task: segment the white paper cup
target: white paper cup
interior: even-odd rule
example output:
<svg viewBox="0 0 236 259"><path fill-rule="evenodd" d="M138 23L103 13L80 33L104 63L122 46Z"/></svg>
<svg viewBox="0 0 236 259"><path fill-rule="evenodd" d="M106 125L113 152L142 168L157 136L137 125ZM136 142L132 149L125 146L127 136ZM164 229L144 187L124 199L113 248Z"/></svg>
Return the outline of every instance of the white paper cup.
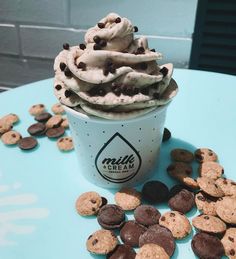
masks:
<svg viewBox="0 0 236 259"><path fill-rule="evenodd" d="M88 116L82 113L76 111L68 107L64 107L66 111L78 160L80 167L80 173L90 181L99 186L107 188L117 188L136 185L151 177L154 168L158 160L164 127L166 112L168 105L164 105L151 112L137 118L120 121L107 120L93 116Z"/></svg>

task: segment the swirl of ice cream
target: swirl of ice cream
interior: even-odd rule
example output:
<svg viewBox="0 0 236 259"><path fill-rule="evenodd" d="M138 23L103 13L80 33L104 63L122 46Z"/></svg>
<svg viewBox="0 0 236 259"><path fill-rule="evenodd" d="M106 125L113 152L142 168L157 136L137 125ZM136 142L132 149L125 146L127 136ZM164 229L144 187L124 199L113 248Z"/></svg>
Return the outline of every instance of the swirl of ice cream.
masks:
<svg viewBox="0 0 236 259"><path fill-rule="evenodd" d="M110 119L128 118L138 116L154 109L158 106L168 104L176 94L178 87L172 78L173 68L173 64L158 65L156 60L161 59L162 55L154 50L150 50L148 46L147 39L145 37L134 39L134 33L138 29L126 18L122 18L115 13L111 13L100 21L97 25L89 29L85 36L85 43L78 46L71 47L67 44L64 44L64 50L60 52L54 62L55 78L54 92L60 102L68 106L83 109L86 113Z"/></svg>

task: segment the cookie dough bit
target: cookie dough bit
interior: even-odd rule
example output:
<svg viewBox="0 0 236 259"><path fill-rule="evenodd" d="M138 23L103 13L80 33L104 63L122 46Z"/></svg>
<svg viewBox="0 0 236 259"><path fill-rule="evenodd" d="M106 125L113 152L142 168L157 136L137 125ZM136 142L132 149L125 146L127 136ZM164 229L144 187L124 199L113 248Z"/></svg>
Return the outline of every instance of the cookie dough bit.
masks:
<svg viewBox="0 0 236 259"><path fill-rule="evenodd" d="M152 204L160 203L165 201L168 200L169 194L169 190L167 186L163 183L159 181L150 181L145 183L142 189L142 197L148 202Z"/></svg>
<svg viewBox="0 0 236 259"><path fill-rule="evenodd" d="M45 105L43 104L36 104L32 106L31 106L29 110L29 113L34 116L41 114L45 112Z"/></svg>
<svg viewBox="0 0 236 259"><path fill-rule="evenodd" d="M224 254L224 248L221 242L217 237L210 235L206 233L200 232L202 233L197 233L193 238L191 244L192 249L195 255L203 259L221 259L221 258Z"/></svg>
<svg viewBox="0 0 236 259"><path fill-rule="evenodd" d="M195 204L194 198L194 194L191 192L185 189L183 189L170 199L168 203L169 207L173 210L175 210L185 214L191 210Z"/></svg>
<svg viewBox="0 0 236 259"><path fill-rule="evenodd" d="M216 186L215 180L211 179L207 177L200 177L196 179L199 185L201 190L211 196L216 197L223 197L224 195L224 193L221 188L217 185Z"/></svg>
<svg viewBox="0 0 236 259"><path fill-rule="evenodd" d="M21 148L23 150L30 150L34 148L38 145L38 141L33 137L23 137L25 138L21 138L18 143L19 148Z"/></svg>
<svg viewBox="0 0 236 259"><path fill-rule="evenodd" d="M55 114L61 114L61 115L65 113L65 111L63 107L60 103L58 103L54 104L51 108L52 112Z"/></svg>
<svg viewBox="0 0 236 259"><path fill-rule="evenodd" d="M3 134L1 137L2 142L6 145L13 145L17 144L22 137L21 134L16 131L10 130L12 131L9 131Z"/></svg>
<svg viewBox="0 0 236 259"><path fill-rule="evenodd" d="M198 210L203 212L203 214L215 216L217 215L216 212L216 201L219 199L206 194L205 193L200 191L195 196L195 203L198 209Z"/></svg>
<svg viewBox="0 0 236 259"><path fill-rule="evenodd" d="M132 247L128 245L124 244L118 244L114 250L110 253L108 254L106 258L109 259L135 259L136 253Z"/></svg>
<svg viewBox="0 0 236 259"><path fill-rule="evenodd" d="M69 151L74 149L73 141L71 137L61 137L63 138L59 138L57 141L57 145L60 150L65 151Z"/></svg>
<svg viewBox="0 0 236 259"><path fill-rule="evenodd" d="M158 245L163 248L169 256L172 256L174 254L175 248L175 240L170 230L158 224L151 226L145 233L140 236L139 241L139 246L142 247L143 245L153 243Z"/></svg>
<svg viewBox="0 0 236 259"><path fill-rule="evenodd" d="M3 134L11 130L13 126L12 123L8 122L9 121L1 120L0 118L0 134Z"/></svg>
<svg viewBox="0 0 236 259"><path fill-rule="evenodd" d="M38 115L35 116L35 119L36 121L44 123L48 121L52 116L50 113L46 112L45 112L43 113L42 113Z"/></svg>
<svg viewBox="0 0 236 259"><path fill-rule="evenodd" d="M188 150L179 148L175 149L173 149L170 154L173 161L180 162L190 163L194 160L194 156L192 152Z"/></svg>
<svg viewBox="0 0 236 259"><path fill-rule="evenodd" d="M173 237L177 239L181 239L187 236L191 231L192 230L191 225L187 217L181 213L180 213L177 211L171 211L163 214L160 219L159 222L160 225L165 227L169 229L172 233Z"/></svg>
<svg viewBox="0 0 236 259"><path fill-rule="evenodd" d="M103 228L108 229L114 229L122 227L122 226L124 223L125 219L125 215L124 211L121 207L114 204L108 204L104 206L99 210L97 217L98 222Z"/></svg>
<svg viewBox="0 0 236 259"><path fill-rule="evenodd" d="M114 233L111 231L102 229L95 232L91 235L89 237L87 240L86 245L88 251L95 254L105 255L109 253L114 250L117 244L118 244L118 240Z"/></svg>
<svg viewBox="0 0 236 259"><path fill-rule="evenodd" d="M156 244L145 244L145 245L141 247L137 254L135 258L138 259L168 259L170 258L163 248Z"/></svg>
<svg viewBox="0 0 236 259"><path fill-rule="evenodd" d="M222 243L225 251L226 256L227 256L231 259L236 259L236 228L231 228L227 229L225 234L223 238L221 240Z"/></svg>
<svg viewBox="0 0 236 259"><path fill-rule="evenodd" d="M221 177L224 172L224 168L218 163L213 161L208 161L199 165L198 171L200 176L203 177L207 177L215 180Z"/></svg>
<svg viewBox="0 0 236 259"><path fill-rule="evenodd" d="M236 197L225 196L217 201L216 204L216 212L219 217L225 222L231 224L236 224Z"/></svg>
<svg viewBox="0 0 236 259"><path fill-rule="evenodd" d="M206 232L210 234L219 234L223 233L226 229L226 225L222 220L217 217L209 215L205 215L203 214L193 218L192 223L195 228L203 232Z"/></svg>
<svg viewBox="0 0 236 259"><path fill-rule="evenodd" d="M209 161L217 161L218 159L218 157L216 153L212 150L208 148L200 148L198 149L194 152L194 155L197 162L201 163Z"/></svg>
<svg viewBox="0 0 236 259"><path fill-rule="evenodd" d="M56 115L52 116L46 123L46 127L49 129L50 128L55 128L60 126L63 121L63 119L61 115Z"/></svg>
<svg viewBox="0 0 236 259"><path fill-rule="evenodd" d="M11 124L15 124L16 123L20 120L18 116L19 115L13 114L15 113L12 113L8 114L2 117L1 120Z"/></svg>
<svg viewBox="0 0 236 259"><path fill-rule="evenodd" d="M141 203L141 193L136 190L137 189L131 188L123 188L115 194L115 200L116 204L122 208L124 210L133 210L138 207Z"/></svg>
<svg viewBox="0 0 236 259"><path fill-rule="evenodd" d="M135 209L134 213L134 217L137 222L145 226L149 226L154 225L159 223L159 220L161 216L160 212L154 207L150 205L141 205Z"/></svg>
<svg viewBox="0 0 236 259"><path fill-rule="evenodd" d="M225 196L232 196L236 197L236 182L235 182L232 180L224 178L221 178L217 179L215 183L216 183L216 185L220 187L224 193Z"/></svg>
<svg viewBox="0 0 236 259"><path fill-rule="evenodd" d="M97 214L102 204L102 197L96 192L90 191L92 192L86 192L80 195L77 200L76 203L76 209L78 213L82 216L88 216Z"/></svg>

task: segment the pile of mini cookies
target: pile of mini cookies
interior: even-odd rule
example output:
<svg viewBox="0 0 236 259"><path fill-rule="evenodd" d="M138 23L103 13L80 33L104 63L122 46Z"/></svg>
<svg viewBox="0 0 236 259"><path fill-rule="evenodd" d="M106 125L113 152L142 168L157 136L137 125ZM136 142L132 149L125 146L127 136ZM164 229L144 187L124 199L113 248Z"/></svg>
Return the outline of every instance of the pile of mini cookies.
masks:
<svg viewBox="0 0 236 259"><path fill-rule="evenodd" d="M37 137L44 136L53 139L57 139L57 146L60 150L65 151L69 151L74 149L72 138L69 136L64 136L65 132L69 127L68 120L63 114L65 113L64 109L60 103L55 103L51 108L53 115L47 111L44 104L36 104L30 107L29 110L30 115L33 116L36 123L34 123L27 128L27 131L30 135L23 138L21 133L13 129L13 128L20 120L19 116L15 114L11 113L4 116L0 119L0 134L2 142L7 146L17 146L23 150L31 150L38 146L38 141Z"/></svg>
<svg viewBox="0 0 236 259"><path fill-rule="evenodd" d="M225 255L232 259L236 259L236 183L232 180L222 177L224 170L222 166L217 162L218 158L215 152L207 148L198 149L193 153L186 149L178 148L171 151L170 155L173 162L167 168L167 173L180 182L170 189L162 182L156 180L147 182L143 186L141 192L133 188L123 188L114 195L115 204L109 204L107 199L92 191L81 194L76 201L76 210L82 216L96 216L97 221L101 228L90 235L87 240L86 245L88 251L95 254L106 255L106 259L115 259L119 258L126 259L170 258L174 253L176 246L175 240L185 239L192 231L192 226L195 228L196 232L192 239L191 244L192 249L196 256L207 259L212 258L217 259ZM201 214L193 218L191 223L186 214L196 205ZM197 161L199 177L196 179L191 178L193 161ZM170 209L161 215L156 205L165 203L166 201ZM129 221L124 213L127 211L133 211L134 219ZM137 253L133 248L138 248Z"/></svg>

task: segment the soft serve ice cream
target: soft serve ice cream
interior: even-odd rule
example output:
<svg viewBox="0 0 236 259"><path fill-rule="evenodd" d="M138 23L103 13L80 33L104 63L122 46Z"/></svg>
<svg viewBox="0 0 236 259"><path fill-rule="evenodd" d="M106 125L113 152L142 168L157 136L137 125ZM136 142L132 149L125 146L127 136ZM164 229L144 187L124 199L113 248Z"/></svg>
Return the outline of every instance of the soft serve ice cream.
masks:
<svg viewBox="0 0 236 259"><path fill-rule="evenodd" d="M95 116L114 120L134 118L154 110L158 107L169 103L176 94L178 89L176 82L172 78L173 68L173 64L158 65L157 60L161 59L162 55L153 49L149 49L147 39L143 37L134 39L134 33L138 31L137 27L132 25L130 21L126 18L122 18L118 14L110 13L93 27L89 29L85 35L85 42L75 46L63 45L63 49L55 59L54 67L55 73L54 92L56 96L61 103L74 109L80 112Z"/></svg>

